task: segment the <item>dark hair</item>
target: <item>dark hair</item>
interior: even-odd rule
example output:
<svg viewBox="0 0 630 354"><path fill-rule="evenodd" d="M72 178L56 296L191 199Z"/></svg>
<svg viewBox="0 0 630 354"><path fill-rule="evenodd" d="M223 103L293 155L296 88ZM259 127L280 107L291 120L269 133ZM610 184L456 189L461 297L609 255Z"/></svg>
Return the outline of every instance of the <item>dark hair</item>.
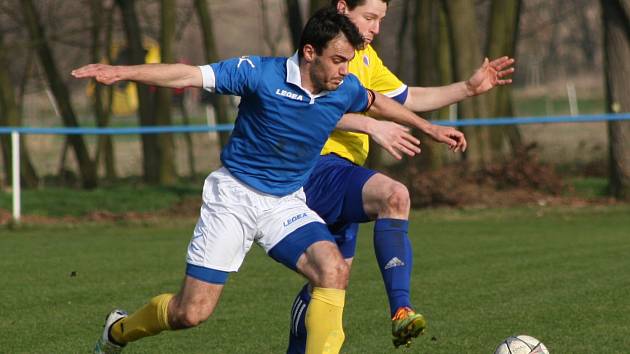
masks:
<svg viewBox="0 0 630 354"><path fill-rule="evenodd" d="M327 46L330 41L335 38L342 32L354 49L362 49L364 45L363 39L360 33L354 24L344 15L338 13L335 7L327 7L317 11L308 21L301 35L299 50L299 56L303 57L303 49L305 45L309 44L313 46L319 56Z"/></svg>
<svg viewBox="0 0 630 354"><path fill-rule="evenodd" d="M365 4L365 0L345 0L345 1L348 6L349 10L353 10L356 7ZM331 0L331 5L336 8L337 4L338 4L339 0ZM383 2L387 4L388 5L390 1L391 0L380 0Z"/></svg>

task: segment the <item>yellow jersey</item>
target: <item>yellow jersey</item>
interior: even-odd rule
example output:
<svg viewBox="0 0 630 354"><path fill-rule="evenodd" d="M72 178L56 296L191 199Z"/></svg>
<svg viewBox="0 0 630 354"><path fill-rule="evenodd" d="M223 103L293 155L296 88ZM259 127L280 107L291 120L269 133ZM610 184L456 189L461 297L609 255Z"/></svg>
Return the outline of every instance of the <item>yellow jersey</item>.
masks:
<svg viewBox="0 0 630 354"><path fill-rule="evenodd" d="M374 49L369 45L362 50L355 51L355 56L349 63L349 72L357 76L363 86L367 88L392 98L396 99L403 104L407 94L407 86L398 79L383 63ZM321 153L323 155L334 153L353 162L358 165L363 165L367 157L369 150L369 136L365 134L334 130L324 146Z"/></svg>

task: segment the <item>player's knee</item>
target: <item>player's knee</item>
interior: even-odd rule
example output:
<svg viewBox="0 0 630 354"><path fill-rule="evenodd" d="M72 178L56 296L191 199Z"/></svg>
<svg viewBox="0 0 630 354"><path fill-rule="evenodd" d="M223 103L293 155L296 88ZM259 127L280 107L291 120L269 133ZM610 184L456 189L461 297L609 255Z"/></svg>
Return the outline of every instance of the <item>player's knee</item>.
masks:
<svg viewBox="0 0 630 354"><path fill-rule="evenodd" d="M327 264L323 267L321 276L322 280L321 282L321 286L326 287L342 289L346 289L348 282L350 269L347 263L343 259L342 261L329 264Z"/></svg>
<svg viewBox="0 0 630 354"><path fill-rule="evenodd" d="M189 311L182 314L182 316L180 319L181 324L186 328L189 328L198 326L209 318L210 315L208 313L207 315L202 313L193 311Z"/></svg>
<svg viewBox="0 0 630 354"><path fill-rule="evenodd" d="M210 307L202 305L197 305L195 306L188 306L181 309L177 312L177 322L181 328L189 328L198 326L205 321L212 315L213 309Z"/></svg>
<svg viewBox="0 0 630 354"><path fill-rule="evenodd" d="M409 192L406 186L398 182L397 182L390 185L388 196L384 206L387 211L393 212L404 213L408 213L410 206L410 197Z"/></svg>

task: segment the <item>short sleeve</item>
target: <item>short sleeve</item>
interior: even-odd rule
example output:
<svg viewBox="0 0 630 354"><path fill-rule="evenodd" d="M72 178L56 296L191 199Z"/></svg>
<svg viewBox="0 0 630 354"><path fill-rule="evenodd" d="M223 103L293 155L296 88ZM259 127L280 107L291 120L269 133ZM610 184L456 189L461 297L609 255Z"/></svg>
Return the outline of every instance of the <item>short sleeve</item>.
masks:
<svg viewBox="0 0 630 354"><path fill-rule="evenodd" d="M395 75L387 68L374 50L371 50L370 61L372 66L371 79L371 89L372 89L403 104L404 104L408 94L408 87Z"/></svg>
<svg viewBox="0 0 630 354"><path fill-rule="evenodd" d="M262 70L260 57L252 56L245 56L238 58L234 58L201 67L203 80L205 89L221 94L225 94L239 96L245 96L255 91L261 76ZM215 85L212 88L211 84Z"/></svg>

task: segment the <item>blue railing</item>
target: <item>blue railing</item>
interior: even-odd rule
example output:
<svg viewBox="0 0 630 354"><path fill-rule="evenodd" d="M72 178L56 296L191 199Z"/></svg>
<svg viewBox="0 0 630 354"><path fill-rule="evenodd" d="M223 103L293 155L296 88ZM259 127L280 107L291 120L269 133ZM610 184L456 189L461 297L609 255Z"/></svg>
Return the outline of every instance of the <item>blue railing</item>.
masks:
<svg viewBox="0 0 630 354"><path fill-rule="evenodd" d="M107 127L103 128L93 127L88 128L82 127L51 127L45 128L23 127L0 127L0 134L8 134L15 132L20 134L67 135L129 135L171 133L221 132L233 130L233 124L220 124L218 125L157 126L133 127L119 127L121 128ZM622 114L610 114L567 116L535 117L518 117L516 118L506 117L475 119L463 119L454 121L442 120L434 120L432 123L445 126L462 127L473 126L488 126L511 125L566 123L576 123L630 120L630 113Z"/></svg>

